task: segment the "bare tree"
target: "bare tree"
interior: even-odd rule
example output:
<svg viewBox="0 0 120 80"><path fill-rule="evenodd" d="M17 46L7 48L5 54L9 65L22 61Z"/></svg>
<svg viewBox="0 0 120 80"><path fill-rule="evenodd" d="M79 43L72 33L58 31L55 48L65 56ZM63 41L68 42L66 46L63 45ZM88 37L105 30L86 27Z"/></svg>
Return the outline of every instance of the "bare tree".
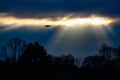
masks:
<svg viewBox="0 0 120 80"><path fill-rule="evenodd" d="M104 43L105 44L102 44L100 49L99 52L100 50L100 55L106 58L110 59L112 57L113 49L113 48Z"/></svg>
<svg viewBox="0 0 120 80"><path fill-rule="evenodd" d="M7 45L10 50L11 50L12 54L12 57L14 64L20 56L23 51L24 51L26 44L27 43L23 40L19 38L13 38L9 39L9 40Z"/></svg>
<svg viewBox="0 0 120 80"><path fill-rule="evenodd" d="M3 46L1 46L0 49L0 56L4 58L6 62L8 60L7 49L7 47Z"/></svg>

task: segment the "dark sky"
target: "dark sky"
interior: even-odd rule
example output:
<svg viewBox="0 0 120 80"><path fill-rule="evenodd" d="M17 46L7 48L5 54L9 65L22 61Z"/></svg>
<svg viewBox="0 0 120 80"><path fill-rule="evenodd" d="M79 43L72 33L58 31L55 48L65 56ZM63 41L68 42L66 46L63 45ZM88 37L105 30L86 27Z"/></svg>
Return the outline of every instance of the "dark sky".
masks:
<svg viewBox="0 0 120 80"><path fill-rule="evenodd" d="M92 55L98 53L99 47L100 49L100 44L105 42L106 43L110 45L117 46L119 46L120 44L120 25L119 21L112 24L108 27L97 28L97 29L87 26L87 28L83 29L80 28L76 29L72 28L67 31L66 31L62 28L55 26L57 27L51 27L45 28L47 27L34 28L34 26L31 28L25 27L27 26L22 26L18 28L13 28L8 30L4 30L7 28L12 26L1 25L1 22L0 25L0 43L3 44L11 37L19 37L24 39L28 41L40 41L45 47L48 51L48 53L55 55L69 54L70 53L77 57L83 57L88 55ZM53 19L59 17L64 17L70 14L73 14L72 17L80 16L85 17L87 17L94 14L111 18L118 19L120 18L120 0L0 0L0 14L5 13L12 16L19 18L51 18Z"/></svg>
<svg viewBox="0 0 120 80"><path fill-rule="evenodd" d="M65 13L66 11L66 13L73 12L82 13L88 15L95 13L98 14L102 15L106 15L110 17L119 17L120 15L120 8L119 10L120 4L119 6L120 1L118 0L0 0L0 10L1 14L3 12L12 14L20 17L24 17L37 16L37 15L40 16L42 15L38 15L43 13L47 14L47 12L55 13L56 12L61 12Z"/></svg>

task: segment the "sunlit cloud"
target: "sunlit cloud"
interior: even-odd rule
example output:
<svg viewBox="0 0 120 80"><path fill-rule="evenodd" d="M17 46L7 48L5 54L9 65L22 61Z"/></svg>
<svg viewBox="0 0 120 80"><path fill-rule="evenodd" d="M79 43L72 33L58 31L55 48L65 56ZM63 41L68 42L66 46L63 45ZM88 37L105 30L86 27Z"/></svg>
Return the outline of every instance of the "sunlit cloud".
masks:
<svg viewBox="0 0 120 80"><path fill-rule="evenodd" d="M71 18L69 15L64 17L57 17L55 20L51 18L40 18L42 19L38 18L40 19L36 18L38 19L34 18L19 18L14 16L10 16L6 14L0 14L0 23L1 25L10 26L28 26L33 27L31 26L36 26L38 27L47 25L58 26L70 27L75 26L73 27L77 26L80 27L89 25L93 26L108 25L114 22L115 21L117 20L106 17L97 16L93 15L88 17L77 17L79 16L73 17Z"/></svg>

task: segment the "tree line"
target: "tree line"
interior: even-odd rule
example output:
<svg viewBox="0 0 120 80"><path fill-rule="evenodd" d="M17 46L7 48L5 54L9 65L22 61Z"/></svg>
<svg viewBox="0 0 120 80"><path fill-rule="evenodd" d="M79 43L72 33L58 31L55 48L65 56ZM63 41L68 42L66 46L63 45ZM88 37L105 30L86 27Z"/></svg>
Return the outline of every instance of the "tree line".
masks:
<svg viewBox="0 0 120 80"><path fill-rule="evenodd" d="M6 75L7 70L8 71L10 78L14 73L14 77L11 79L15 79L15 80L19 78L20 79L39 79L43 80L47 79L54 80L120 80L120 47L116 48L109 46L106 44L101 44L101 49L100 47L99 53L93 56L88 56L83 59L84 60L74 58L71 54L67 55L63 55L61 56L55 57L47 53L47 50L38 42L31 42L27 43L27 42L21 39L17 38L13 38L9 40L8 39L8 43L0 48L0 56L1 56L3 60L0 61L0 71ZM2 65L7 65L7 67L2 67Z"/></svg>

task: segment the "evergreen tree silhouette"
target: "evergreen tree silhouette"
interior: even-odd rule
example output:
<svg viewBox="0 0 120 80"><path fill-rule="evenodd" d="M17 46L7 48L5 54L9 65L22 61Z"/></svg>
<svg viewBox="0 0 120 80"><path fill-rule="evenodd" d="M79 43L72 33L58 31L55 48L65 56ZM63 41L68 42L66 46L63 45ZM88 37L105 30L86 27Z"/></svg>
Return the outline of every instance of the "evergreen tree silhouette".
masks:
<svg viewBox="0 0 120 80"><path fill-rule="evenodd" d="M36 41L33 45L33 43L29 43L25 50L21 56L19 60L19 62L26 63L35 63L39 62L37 63L41 62L43 62L41 63L45 62L46 59L45 59L47 55L47 53L43 46L39 45L38 41L37 43Z"/></svg>

